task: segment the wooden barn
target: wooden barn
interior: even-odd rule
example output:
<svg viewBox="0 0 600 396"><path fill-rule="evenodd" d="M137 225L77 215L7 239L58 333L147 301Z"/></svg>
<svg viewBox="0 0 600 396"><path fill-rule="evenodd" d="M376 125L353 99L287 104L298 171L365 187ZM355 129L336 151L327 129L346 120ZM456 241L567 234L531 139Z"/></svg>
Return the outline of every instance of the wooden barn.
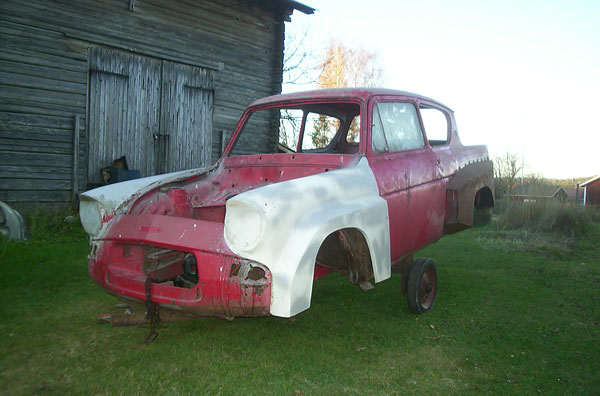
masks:
<svg viewBox="0 0 600 396"><path fill-rule="evenodd" d="M589 206L593 205L596 206L600 206L600 175L599 175L581 184L580 187L584 189L583 192L583 204Z"/></svg>
<svg viewBox="0 0 600 396"><path fill-rule="evenodd" d="M281 92L284 36L284 24L295 10L308 14L315 10L292 0L1 0L0 5L0 200L23 211L65 207L74 202L77 193L102 183L101 169L124 156L130 169L136 169L143 176L210 165L218 158L228 133L232 130L243 109L252 100Z"/></svg>
<svg viewBox="0 0 600 396"><path fill-rule="evenodd" d="M512 190L510 196L510 200L518 202L545 202L553 200L562 203L566 203L569 197L567 192L563 187L541 183L533 183L531 184L519 185Z"/></svg>

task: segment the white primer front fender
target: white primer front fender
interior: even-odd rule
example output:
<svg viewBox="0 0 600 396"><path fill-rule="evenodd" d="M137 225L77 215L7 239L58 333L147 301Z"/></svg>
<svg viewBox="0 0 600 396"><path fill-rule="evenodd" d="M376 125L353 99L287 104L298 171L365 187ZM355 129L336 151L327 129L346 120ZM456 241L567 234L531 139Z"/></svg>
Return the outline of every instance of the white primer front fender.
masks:
<svg viewBox="0 0 600 396"><path fill-rule="evenodd" d="M385 200L379 196L377 185L367 160L364 156L356 166L323 173L266 186L240 194L228 200L225 223L225 239L230 249L239 256L262 263L268 267L272 274L271 302L270 313L275 316L291 317L310 307L315 260L321 244L329 234L343 228L356 228L363 234L369 247L376 283L391 276L388 208ZM245 208L256 212L260 220L252 221L258 225L251 226L231 216L240 216L239 208Z"/></svg>

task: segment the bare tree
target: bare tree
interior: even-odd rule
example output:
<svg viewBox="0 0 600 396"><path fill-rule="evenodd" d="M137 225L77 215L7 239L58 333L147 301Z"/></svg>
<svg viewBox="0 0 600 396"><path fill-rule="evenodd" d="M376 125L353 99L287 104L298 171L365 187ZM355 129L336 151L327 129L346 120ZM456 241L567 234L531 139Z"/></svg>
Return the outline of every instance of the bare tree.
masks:
<svg viewBox="0 0 600 396"><path fill-rule="evenodd" d="M494 165L494 179L496 198L501 198L505 195L510 194L517 184L518 180L518 176L522 169L523 164L516 154L507 152L493 159Z"/></svg>
<svg viewBox="0 0 600 396"><path fill-rule="evenodd" d="M351 48L338 41L331 40L326 48L324 56L319 65L321 73L317 81L317 87L322 88L357 87L361 86L366 87L373 87L382 84L382 70L379 64L379 58L377 53L361 48Z"/></svg>
<svg viewBox="0 0 600 396"><path fill-rule="evenodd" d="M379 57L377 53L361 48L351 48L338 41L330 40L320 61L314 56L315 52L308 49L305 44L308 30L298 34L292 34L286 37L286 46L283 65L283 85L298 85L315 84L319 88L364 87L374 87L382 84L382 70L379 64ZM299 129L296 125L296 118L284 111L281 116L280 122L279 143L291 147L297 141ZM316 149L323 147L331 140L326 136L334 126L322 114L315 122L315 132L312 136L312 142ZM359 133L359 126L357 122L353 122L350 128L350 140L357 140Z"/></svg>
<svg viewBox="0 0 600 396"><path fill-rule="evenodd" d="M314 54L314 50L309 49L306 44L308 32L308 26L304 30L297 32L286 31L285 45L282 69L282 85L288 87L305 85L314 86L318 75L316 56ZM295 148L298 140L302 117L298 115L295 111L287 109L283 109L280 114L274 116L279 118L279 139L278 143L288 148Z"/></svg>
<svg viewBox="0 0 600 396"><path fill-rule="evenodd" d="M286 33L284 57L283 60L283 85L300 85L315 84L317 72L316 62L316 58L313 51L309 50L305 44L308 32L306 28L303 32L295 33Z"/></svg>
<svg viewBox="0 0 600 396"><path fill-rule="evenodd" d="M351 48L338 41L330 40L320 63L319 68L321 72L317 80L317 87L322 88L365 87L374 87L382 84L382 70L379 64L379 58L377 53L361 48ZM324 115L319 120L315 121L315 132L313 135L313 143L317 147L330 140L323 137L328 126L324 121ZM350 128L350 140L357 140L359 132L359 123L353 122Z"/></svg>
<svg viewBox="0 0 600 396"><path fill-rule="evenodd" d="M302 120L302 115L295 110L286 109L282 109L279 118L279 143L287 148L295 148L298 141L300 129L300 125Z"/></svg>

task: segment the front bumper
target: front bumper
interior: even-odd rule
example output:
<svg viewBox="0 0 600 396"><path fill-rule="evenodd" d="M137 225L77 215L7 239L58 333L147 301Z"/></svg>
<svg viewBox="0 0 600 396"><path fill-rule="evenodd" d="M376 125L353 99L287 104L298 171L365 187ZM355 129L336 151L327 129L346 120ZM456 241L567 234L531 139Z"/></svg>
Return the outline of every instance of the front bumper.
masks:
<svg viewBox="0 0 600 396"><path fill-rule="evenodd" d="M88 260L89 273L93 280L108 292L122 299L142 303L146 302L145 285L147 278L152 278L151 299L164 308L178 311L194 317L206 316L229 317L269 315L272 274L264 265L241 258L230 251L223 239L223 223L158 215L122 215L113 217L104 235L93 241Z"/></svg>

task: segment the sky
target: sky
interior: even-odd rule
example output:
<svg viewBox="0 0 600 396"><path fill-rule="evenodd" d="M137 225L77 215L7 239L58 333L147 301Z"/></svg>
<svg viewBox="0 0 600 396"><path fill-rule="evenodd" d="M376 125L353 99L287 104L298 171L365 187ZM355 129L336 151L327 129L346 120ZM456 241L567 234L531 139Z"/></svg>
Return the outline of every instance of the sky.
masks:
<svg viewBox="0 0 600 396"><path fill-rule="evenodd" d="M525 175L533 173L548 178L583 178L600 174L600 0L544 1L535 0L521 1L422 0L412 1L299 0L317 10L315 14L307 16L295 10L291 23L286 23L286 34L299 36L307 32L304 45L317 56L321 54L330 39L336 39L351 47L360 47L377 52L384 75L384 87L414 92L436 99L454 110L462 144L486 144L492 158L508 151L524 159Z"/></svg>

